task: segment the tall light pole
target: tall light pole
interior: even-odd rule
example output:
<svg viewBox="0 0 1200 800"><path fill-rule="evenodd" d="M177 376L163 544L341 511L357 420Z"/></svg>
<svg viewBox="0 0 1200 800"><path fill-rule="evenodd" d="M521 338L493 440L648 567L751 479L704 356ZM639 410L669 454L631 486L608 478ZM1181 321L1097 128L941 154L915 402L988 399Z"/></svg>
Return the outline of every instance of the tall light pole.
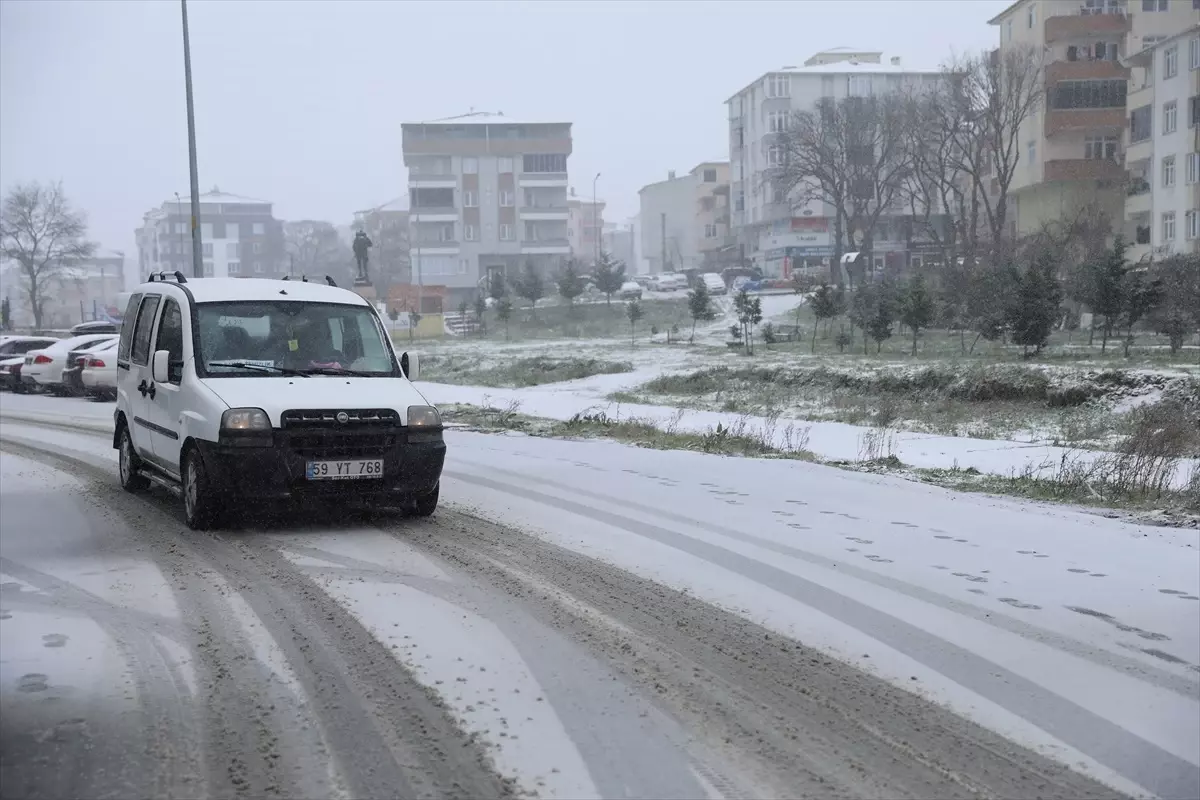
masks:
<svg viewBox="0 0 1200 800"><path fill-rule="evenodd" d="M600 241L599 218L596 189L598 180L602 173L598 172L593 180L593 234L595 241L595 249L594 264L598 264L600 259Z"/></svg>
<svg viewBox="0 0 1200 800"><path fill-rule="evenodd" d="M187 8L187 0L181 0L187 119L189 146L189 159L191 206L191 235L192 243L193 275L198 277L203 275L203 264L198 183L198 175L191 66Z"/></svg>
<svg viewBox="0 0 1200 800"><path fill-rule="evenodd" d="M174 192L177 202L177 215L181 223L183 219L181 198L178 192ZM180 255L182 256L184 252L184 240L183 233L181 230L179 233Z"/></svg>

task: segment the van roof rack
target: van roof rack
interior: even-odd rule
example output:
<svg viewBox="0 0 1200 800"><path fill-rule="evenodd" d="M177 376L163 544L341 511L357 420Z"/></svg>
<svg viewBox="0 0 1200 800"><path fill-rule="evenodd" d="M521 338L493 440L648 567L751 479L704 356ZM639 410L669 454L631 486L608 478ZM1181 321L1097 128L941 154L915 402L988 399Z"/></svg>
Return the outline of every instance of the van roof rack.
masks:
<svg viewBox="0 0 1200 800"><path fill-rule="evenodd" d="M181 271L177 270L169 273L165 271L153 272L147 277L147 282L164 282L171 280L179 284L185 284L188 282L186 277Z"/></svg>
<svg viewBox="0 0 1200 800"><path fill-rule="evenodd" d="M327 275L326 274L325 279L328 285L336 288L337 284L331 276Z"/></svg>

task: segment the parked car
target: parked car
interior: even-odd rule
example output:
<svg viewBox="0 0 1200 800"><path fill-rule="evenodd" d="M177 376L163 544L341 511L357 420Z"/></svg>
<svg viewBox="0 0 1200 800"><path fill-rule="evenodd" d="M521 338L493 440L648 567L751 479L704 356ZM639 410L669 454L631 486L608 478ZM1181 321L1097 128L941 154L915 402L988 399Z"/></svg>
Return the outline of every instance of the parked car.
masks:
<svg viewBox="0 0 1200 800"><path fill-rule="evenodd" d="M656 289L659 291L674 291L688 289L688 279L686 275L682 273L670 272L672 273L663 273L657 276L657 282Z"/></svg>
<svg viewBox="0 0 1200 800"><path fill-rule="evenodd" d="M186 524L195 530L215 527L242 511L279 503L293 508L302 504L345 505L355 501L429 517L437 507L446 448L441 417L412 383L420 375L417 355L397 352L376 310L358 294L322 283L246 278L198 278L178 276L145 282L130 294L117 352L117 394L113 445L118 452L120 482L125 491L138 492L154 483L181 494Z"/></svg>
<svg viewBox="0 0 1200 800"><path fill-rule="evenodd" d="M83 358L83 367L81 373L81 381L86 394L99 399L116 399L116 389L118 342L114 341L98 348Z"/></svg>
<svg viewBox="0 0 1200 800"><path fill-rule="evenodd" d="M705 273L700 276L700 279L710 295L725 295L728 291L726 284L718 274L714 273Z"/></svg>
<svg viewBox="0 0 1200 800"><path fill-rule="evenodd" d="M105 342L113 341L116 337L111 334L88 334L59 341L47 348L28 352L25 357L25 362L21 375L22 382L27 385L59 394L65 391L63 384L63 370L72 365L69 360L73 352L77 359L80 354Z"/></svg>
<svg viewBox="0 0 1200 800"><path fill-rule="evenodd" d="M641 299L643 294L642 288L636 281L627 281L622 284L618 293L618 297L622 300Z"/></svg>
<svg viewBox="0 0 1200 800"><path fill-rule="evenodd" d="M0 388L16 391L19 385L20 369L14 372L13 368L24 364L26 353L52 346L60 340L49 337L10 335L0 336Z"/></svg>
<svg viewBox="0 0 1200 800"><path fill-rule="evenodd" d="M115 323L107 321L92 321L78 324L71 328L71 336L78 336L88 334L119 334L119 325Z"/></svg>

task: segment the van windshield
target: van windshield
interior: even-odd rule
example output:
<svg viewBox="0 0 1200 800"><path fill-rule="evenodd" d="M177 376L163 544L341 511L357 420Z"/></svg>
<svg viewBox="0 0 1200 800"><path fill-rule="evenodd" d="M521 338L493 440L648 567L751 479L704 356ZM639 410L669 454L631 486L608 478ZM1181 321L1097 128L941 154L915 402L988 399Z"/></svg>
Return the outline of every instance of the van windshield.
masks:
<svg viewBox="0 0 1200 800"><path fill-rule="evenodd" d="M323 375L352 374L373 377L392 377L400 374L393 353L375 314L364 306L295 301L198 303L196 316L199 347L197 358L197 370L207 377L283 376L296 374Z"/></svg>

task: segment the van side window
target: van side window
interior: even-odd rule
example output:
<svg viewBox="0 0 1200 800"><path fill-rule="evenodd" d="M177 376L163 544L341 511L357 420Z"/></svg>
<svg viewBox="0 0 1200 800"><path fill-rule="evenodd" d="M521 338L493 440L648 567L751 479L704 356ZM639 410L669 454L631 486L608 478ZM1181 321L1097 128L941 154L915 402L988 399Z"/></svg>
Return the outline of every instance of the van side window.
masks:
<svg viewBox="0 0 1200 800"><path fill-rule="evenodd" d="M136 315L143 295L139 293L131 296L126 307L119 339L118 356L118 363L129 360L133 337L133 331L136 321Z"/></svg>
<svg viewBox="0 0 1200 800"><path fill-rule="evenodd" d="M157 310L161 300L161 295L148 295L143 301L137 317L132 346L131 359L134 364L145 366L148 362L153 324Z"/></svg>
<svg viewBox="0 0 1200 800"><path fill-rule="evenodd" d="M169 382L174 383L179 383L182 375L183 353L183 322L180 308L177 301L167 298L160 318L154 350L169 350Z"/></svg>

